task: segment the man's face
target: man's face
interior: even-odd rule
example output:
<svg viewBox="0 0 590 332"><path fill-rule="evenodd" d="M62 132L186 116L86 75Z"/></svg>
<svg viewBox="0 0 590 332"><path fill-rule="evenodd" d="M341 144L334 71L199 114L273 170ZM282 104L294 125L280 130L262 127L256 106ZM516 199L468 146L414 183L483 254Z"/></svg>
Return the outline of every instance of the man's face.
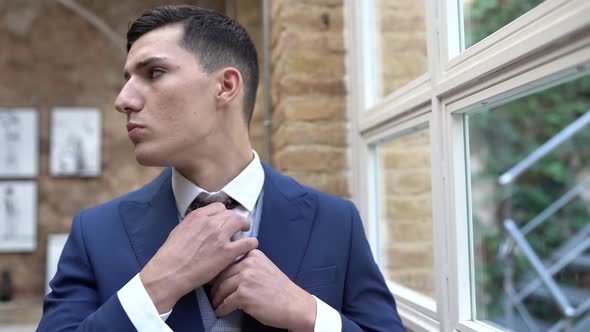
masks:
<svg viewBox="0 0 590 332"><path fill-rule="evenodd" d="M215 98L217 87L214 77L203 72L195 55L178 45L183 33L182 25L169 25L152 31L139 38L130 49L125 66L125 74L126 82L115 102L116 110L127 114L128 136L135 146L136 158L140 164L150 166L179 166L199 154L208 152L199 150L200 144L211 138L216 125Z"/></svg>

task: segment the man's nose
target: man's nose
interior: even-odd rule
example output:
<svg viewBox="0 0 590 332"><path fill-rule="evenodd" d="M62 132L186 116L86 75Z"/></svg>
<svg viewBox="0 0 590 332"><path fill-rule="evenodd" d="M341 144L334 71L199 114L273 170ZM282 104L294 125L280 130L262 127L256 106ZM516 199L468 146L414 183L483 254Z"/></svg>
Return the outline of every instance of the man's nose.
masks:
<svg viewBox="0 0 590 332"><path fill-rule="evenodd" d="M137 112L141 110L143 106L143 101L139 94L130 82L129 80L123 87L120 92L115 101L114 105L116 110L122 113L128 114L131 112Z"/></svg>

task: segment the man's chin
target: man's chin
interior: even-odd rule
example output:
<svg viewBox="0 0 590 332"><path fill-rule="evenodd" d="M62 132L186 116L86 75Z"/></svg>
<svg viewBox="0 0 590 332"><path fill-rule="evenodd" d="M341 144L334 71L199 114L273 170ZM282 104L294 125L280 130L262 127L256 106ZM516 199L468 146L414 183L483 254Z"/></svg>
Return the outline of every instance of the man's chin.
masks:
<svg viewBox="0 0 590 332"><path fill-rule="evenodd" d="M136 159L139 165L146 167L167 167L168 165L164 163L149 161L144 160Z"/></svg>
<svg viewBox="0 0 590 332"><path fill-rule="evenodd" d="M138 153L140 152L136 151L135 155L137 163L143 166L150 167L166 167L167 165L165 158L158 157L152 154L142 153Z"/></svg>

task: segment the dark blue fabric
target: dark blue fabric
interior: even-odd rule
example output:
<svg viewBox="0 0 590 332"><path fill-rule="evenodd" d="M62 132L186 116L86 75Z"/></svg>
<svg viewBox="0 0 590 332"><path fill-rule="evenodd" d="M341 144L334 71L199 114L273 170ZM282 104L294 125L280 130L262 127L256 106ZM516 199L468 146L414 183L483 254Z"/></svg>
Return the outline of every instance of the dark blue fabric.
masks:
<svg viewBox="0 0 590 332"><path fill-rule="evenodd" d="M396 310L395 303L373 258L357 210L351 202L307 188L263 165L265 173L264 198L259 235L259 248L294 282L341 313L343 331L405 331ZM59 262L57 274L50 284L52 292L45 297L44 314L37 331L136 331L119 303L116 292L138 273L158 250L177 223L177 213L171 186L171 169L166 169L159 177L141 189L99 206L80 212L73 221L72 230ZM203 327L193 292L177 302L168 323L174 331L201 332ZM244 320L243 331L274 331L279 330L264 326L247 315Z"/></svg>

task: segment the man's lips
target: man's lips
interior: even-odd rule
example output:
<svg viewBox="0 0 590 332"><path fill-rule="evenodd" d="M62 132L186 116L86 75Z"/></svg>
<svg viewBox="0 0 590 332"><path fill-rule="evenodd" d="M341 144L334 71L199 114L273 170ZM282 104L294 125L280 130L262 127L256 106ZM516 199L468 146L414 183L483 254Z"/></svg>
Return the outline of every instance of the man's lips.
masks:
<svg viewBox="0 0 590 332"><path fill-rule="evenodd" d="M130 139L134 144L138 143L143 135L143 131L144 127L143 126L136 123L128 123L127 125L128 135Z"/></svg>
<svg viewBox="0 0 590 332"><path fill-rule="evenodd" d="M126 127L127 127L127 131L130 132L137 128L140 129L145 127L143 126L138 124L132 123L128 123Z"/></svg>

